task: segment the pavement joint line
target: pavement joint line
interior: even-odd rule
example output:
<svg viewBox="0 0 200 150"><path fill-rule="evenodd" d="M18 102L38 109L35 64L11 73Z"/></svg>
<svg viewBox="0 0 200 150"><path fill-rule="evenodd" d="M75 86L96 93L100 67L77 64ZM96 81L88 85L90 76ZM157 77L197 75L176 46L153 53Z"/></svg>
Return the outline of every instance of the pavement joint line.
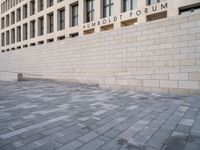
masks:
<svg viewBox="0 0 200 150"><path fill-rule="evenodd" d="M56 118L53 118L49 120L36 124L29 126L25 128L23 128L7 133L0 135L0 138L4 139L8 139L9 138L20 134L26 132L37 128L42 127L51 123L52 123L68 118L68 116L60 116Z"/></svg>

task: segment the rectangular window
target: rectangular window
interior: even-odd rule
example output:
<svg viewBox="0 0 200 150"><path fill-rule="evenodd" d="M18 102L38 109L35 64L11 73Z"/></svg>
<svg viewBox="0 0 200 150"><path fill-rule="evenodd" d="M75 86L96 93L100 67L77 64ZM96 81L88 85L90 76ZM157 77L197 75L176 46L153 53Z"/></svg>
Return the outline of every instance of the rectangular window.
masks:
<svg viewBox="0 0 200 150"><path fill-rule="evenodd" d="M24 19L27 18L27 14L28 10L27 4L23 5L23 17Z"/></svg>
<svg viewBox="0 0 200 150"><path fill-rule="evenodd" d="M113 1L115 0L103 0L103 17L108 17L112 15L113 13L114 6L114 2Z"/></svg>
<svg viewBox="0 0 200 150"><path fill-rule="evenodd" d="M49 7L53 6L54 2L54 0L47 0L47 7Z"/></svg>
<svg viewBox="0 0 200 150"><path fill-rule="evenodd" d="M124 12L132 10L136 8L137 8L137 1L139 0L123 0L123 10Z"/></svg>
<svg viewBox="0 0 200 150"><path fill-rule="evenodd" d="M13 1L13 6L15 6L15 0L11 0Z"/></svg>
<svg viewBox="0 0 200 150"><path fill-rule="evenodd" d="M6 27L8 27L10 23L9 16L10 15L6 15Z"/></svg>
<svg viewBox="0 0 200 150"><path fill-rule="evenodd" d="M35 36L35 20L34 20L30 22L30 38L34 38Z"/></svg>
<svg viewBox="0 0 200 150"><path fill-rule="evenodd" d="M23 24L23 40L27 40L28 38L28 28L27 23L25 24Z"/></svg>
<svg viewBox="0 0 200 150"><path fill-rule="evenodd" d="M53 12L47 15L47 33L52 33L54 30L54 24L53 19L54 21L53 16L54 18L53 13Z"/></svg>
<svg viewBox="0 0 200 150"><path fill-rule="evenodd" d="M9 45L10 43L10 32L8 31L6 31L6 45Z"/></svg>
<svg viewBox="0 0 200 150"><path fill-rule="evenodd" d="M44 34L44 17L40 17L38 20L38 34L39 36Z"/></svg>
<svg viewBox="0 0 200 150"><path fill-rule="evenodd" d="M5 34L3 32L1 35L1 46L5 46Z"/></svg>
<svg viewBox="0 0 200 150"><path fill-rule="evenodd" d="M200 4L198 5L194 6L196 5L190 5L186 7L180 8L179 9L179 14L188 14L194 12L200 12Z"/></svg>
<svg viewBox="0 0 200 150"><path fill-rule="evenodd" d="M18 8L17 11L17 22L20 21L21 21L21 8Z"/></svg>
<svg viewBox="0 0 200 150"><path fill-rule="evenodd" d="M166 0L147 0L147 5L151 5L161 2Z"/></svg>
<svg viewBox="0 0 200 150"><path fill-rule="evenodd" d="M11 31L11 42L12 44L15 43L15 31L14 27Z"/></svg>
<svg viewBox="0 0 200 150"><path fill-rule="evenodd" d="M58 30L62 30L65 29L65 9L60 9L62 10L58 10Z"/></svg>
<svg viewBox="0 0 200 150"><path fill-rule="evenodd" d="M2 30L5 26L5 20L3 16L1 19L1 28Z"/></svg>
<svg viewBox="0 0 200 150"><path fill-rule="evenodd" d="M38 0L38 12L43 10L44 8L44 0Z"/></svg>
<svg viewBox="0 0 200 150"><path fill-rule="evenodd" d="M57 0L58 3L64 0Z"/></svg>
<svg viewBox="0 0 200 150"><path fill-rule="evenodd" d="M72 4L71 7L71 12L72 16L71 19L72 17L72 22L71 26L73 27L74 26L78 26L78 3L74 3L76 4Z"/></svg>
<svg viewBox="0 0 200 150"><path fill-rule="evenodd" d="M35 13L35 0L31 0L30 3L30 15L34 15Z"/></svg>
<svg viewBox="0 0 200 150"><path fill-rule="evenodd" d="M20 42L21 40L21 26L18 26L17 29L17 42Z"/></svg>
<svg viewBox="0 0 200 150"><path fill-rule="evenodd" d="M87 0L86 3L86 22L90 22L94 20L94 0Z"/></svg>
<svg viewBox="0 0 200 150"><path fill-rule="evenodd" d="M11 14L11 24L14 24L15 22L15 14L14 10Z"/></svg>

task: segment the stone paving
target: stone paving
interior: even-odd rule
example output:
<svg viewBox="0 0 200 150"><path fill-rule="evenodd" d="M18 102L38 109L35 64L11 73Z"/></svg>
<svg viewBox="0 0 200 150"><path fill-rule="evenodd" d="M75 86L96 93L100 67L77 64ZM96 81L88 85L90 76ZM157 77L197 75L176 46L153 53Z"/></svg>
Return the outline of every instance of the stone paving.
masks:
<svg viewBox="0 0 200 150"><path fill-rule="evenodd" d="M0 81L0 150L92 150L200 150L200 97L190 96L184 96L170 95L158 93L152 93L129 91L103 89L95 86L91 86L80 84L67 83L55 81L37 81L15 82L6 82Z"/></svg>

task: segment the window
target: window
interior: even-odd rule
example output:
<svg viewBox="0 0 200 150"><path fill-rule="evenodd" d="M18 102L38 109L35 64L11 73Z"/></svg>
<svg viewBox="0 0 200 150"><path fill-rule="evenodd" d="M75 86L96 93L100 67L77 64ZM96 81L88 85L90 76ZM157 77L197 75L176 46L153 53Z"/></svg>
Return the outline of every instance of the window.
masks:
<svg viewBox="0 0 200 150"><path fill-rule="evenodd" d="M38 34L39 36L44 34L44 18L42 17L41 16L38 20Z"/></svg>
<svg viewBox="0 0 200 150"><path fill-rule="evenodd" d="M179 14L186 14L194 12L200 12L200 4L198 5L199 4L195 5L191 5L183 8L179 8Z"/></svg>
<svg viewBox="0 0 200 150"><path fill-rule="evenodd" d="M44 0L38 0L38 12L43 10L44 8Z"/></svg>
<svg viewBox="0 0 200 150"><path fill-rule="evenodd" d="M26 4L24 5L23 6L23 17L24 19L27 18L27 7L28 9L27 4Z"/></svg>
<svg viewBox="0 0 200 150"><path fill-rule="evenodd" d="M9 45L10 43L10 32L8 31L6 31L6 45Z"/></svg>
<svg viewBox="0 0 200 150"><path fill-rule="evenodd" d="M27 40L28 38L28 30L27 26L28 28L27 23L26 23L24 24L23 25L23 40Z"/></svg>
<svg viewBox="0 0 200 150"><path fill-rule="evenodd" d="M17 42L20 42L21 40L21 26L18 26L17 29Z"/></svg>
<svg viewBox="0 0 200 150"><path fill-rule="evenodd" d="M78 24L78 3L76 3L74 4L71 5L71 10L72 14L71 12L72 16L71 19L72 17L72 22L71 26L74 27L72 26L77 26Z"/></svg>
<svg viewBox="0 0 200 150"><path fill-rule="evenodd" d="M53 6L54 2L54 0L47 0L47 7L49 7Z"/></svg>
<svg viewBox="0 0 200 150"><path fill-rule="evenodd" d="M14 10L11 14L11 24L14 24L15 22L15 14Z"/></svg>
<svg viewBox="0 0 200 150"><path fill-rule="evenodd" d="M12 6L15 6L15 0L11 0L12 2Z"/></svg>
<svg viewBox="0 0 200 150"><path fill-rule="evenodd" d="M65 29L65 9L60 9L62 10L58 10L58 30L62 30Z"/></svg>
<svg viewBox="0 0 200 150"><path fill-rule="evenodd" d="M5 46L5 34L3 32L1 35L1 46Z"/></svg>
<svg viewBox="0 0 200 150"><path fill-rule="evenodd" d="M58 3L64 1L62 0L57 0Z"/></svg>
<svg viewBox="0 0 200 150"><path fill-rule="evenodd" d="M113 1L115 0L103 0L103 17L108 17L112 15L113 14L114 2Z"/></svg>
<svg viewBox="0 0 200 150"><path fill-rule="evenodd" d="M163 1L165 0L147 0L147 5L150 5L158 3Z"/></svg>
<svg viewBox="0 0 200 150"><path fill-rule="evenodd" d="M68 36L71 38L78 37L79 33L78 35L78 32L74 33L72 33Z"/></svg>
<svg viewBox="0 0 200 150"><path fill-rule="evenodd" d="M21 21L21 8L18 8L17 11L17 22L20 21Z"/></svg>
<svg viewBox="0 0 200 150"><path fill-rule="evenodd" d="M2 18L1 19L1 28L2 30L5 26L5 21L4 17Z"/></svg>
<svg viewBox="0 0 200 150"><path fill-rule="evenodd" d="M52 33L54 30L54 26L53 22L54 18L53 20L54 15L53 17L53 12L47 15L47 33Z"/></svg>
<svg viewBox="0 0 200 150"><path fill-rule="evenodd" d="M11 44L15 43L15 30L14 27L11 31Z"/></svg>
<svg viewBox="0 0 200 150"><path fill-rule="evenodd" d="M90 22L94 20L94 0L87 0L86 3L86 22Z"/></svg>
<svg viewBox="0 0 200 150"><path fill-rule="evenodd" d="M34 20L30 22L30 38L34 38L35 36L35 20Z"/></svg>
<svg viewBox="0 0 200 150"><path fill-rule="evenodd" d="M123 0L123 10L124 12L132 10L136 8L137 8L137 0Z"/></svg>
<svg viewBox="0 0 200 150"><path fill-rule="evenodd" d="M31 0L30 3L30 15L36 14L35 13L35 0Z"/></svg>
<svg viewBox="0 0 200 150"><path fill-rule="evenodd" d="M6 15L6 27L8 27L10 23L9 19L9 15Z"/></svg>

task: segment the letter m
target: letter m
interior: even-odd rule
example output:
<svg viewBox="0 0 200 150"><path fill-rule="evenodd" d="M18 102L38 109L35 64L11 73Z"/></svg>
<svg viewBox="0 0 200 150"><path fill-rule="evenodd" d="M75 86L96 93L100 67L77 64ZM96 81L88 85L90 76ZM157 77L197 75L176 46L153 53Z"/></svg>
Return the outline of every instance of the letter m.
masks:
<svg viewBox="0 0 200 150"><path fill-rule="evenodd" d="M164 3L166 4L161 4L161 11L163 9L167 9L168 7L168 3Z"/></svg>

